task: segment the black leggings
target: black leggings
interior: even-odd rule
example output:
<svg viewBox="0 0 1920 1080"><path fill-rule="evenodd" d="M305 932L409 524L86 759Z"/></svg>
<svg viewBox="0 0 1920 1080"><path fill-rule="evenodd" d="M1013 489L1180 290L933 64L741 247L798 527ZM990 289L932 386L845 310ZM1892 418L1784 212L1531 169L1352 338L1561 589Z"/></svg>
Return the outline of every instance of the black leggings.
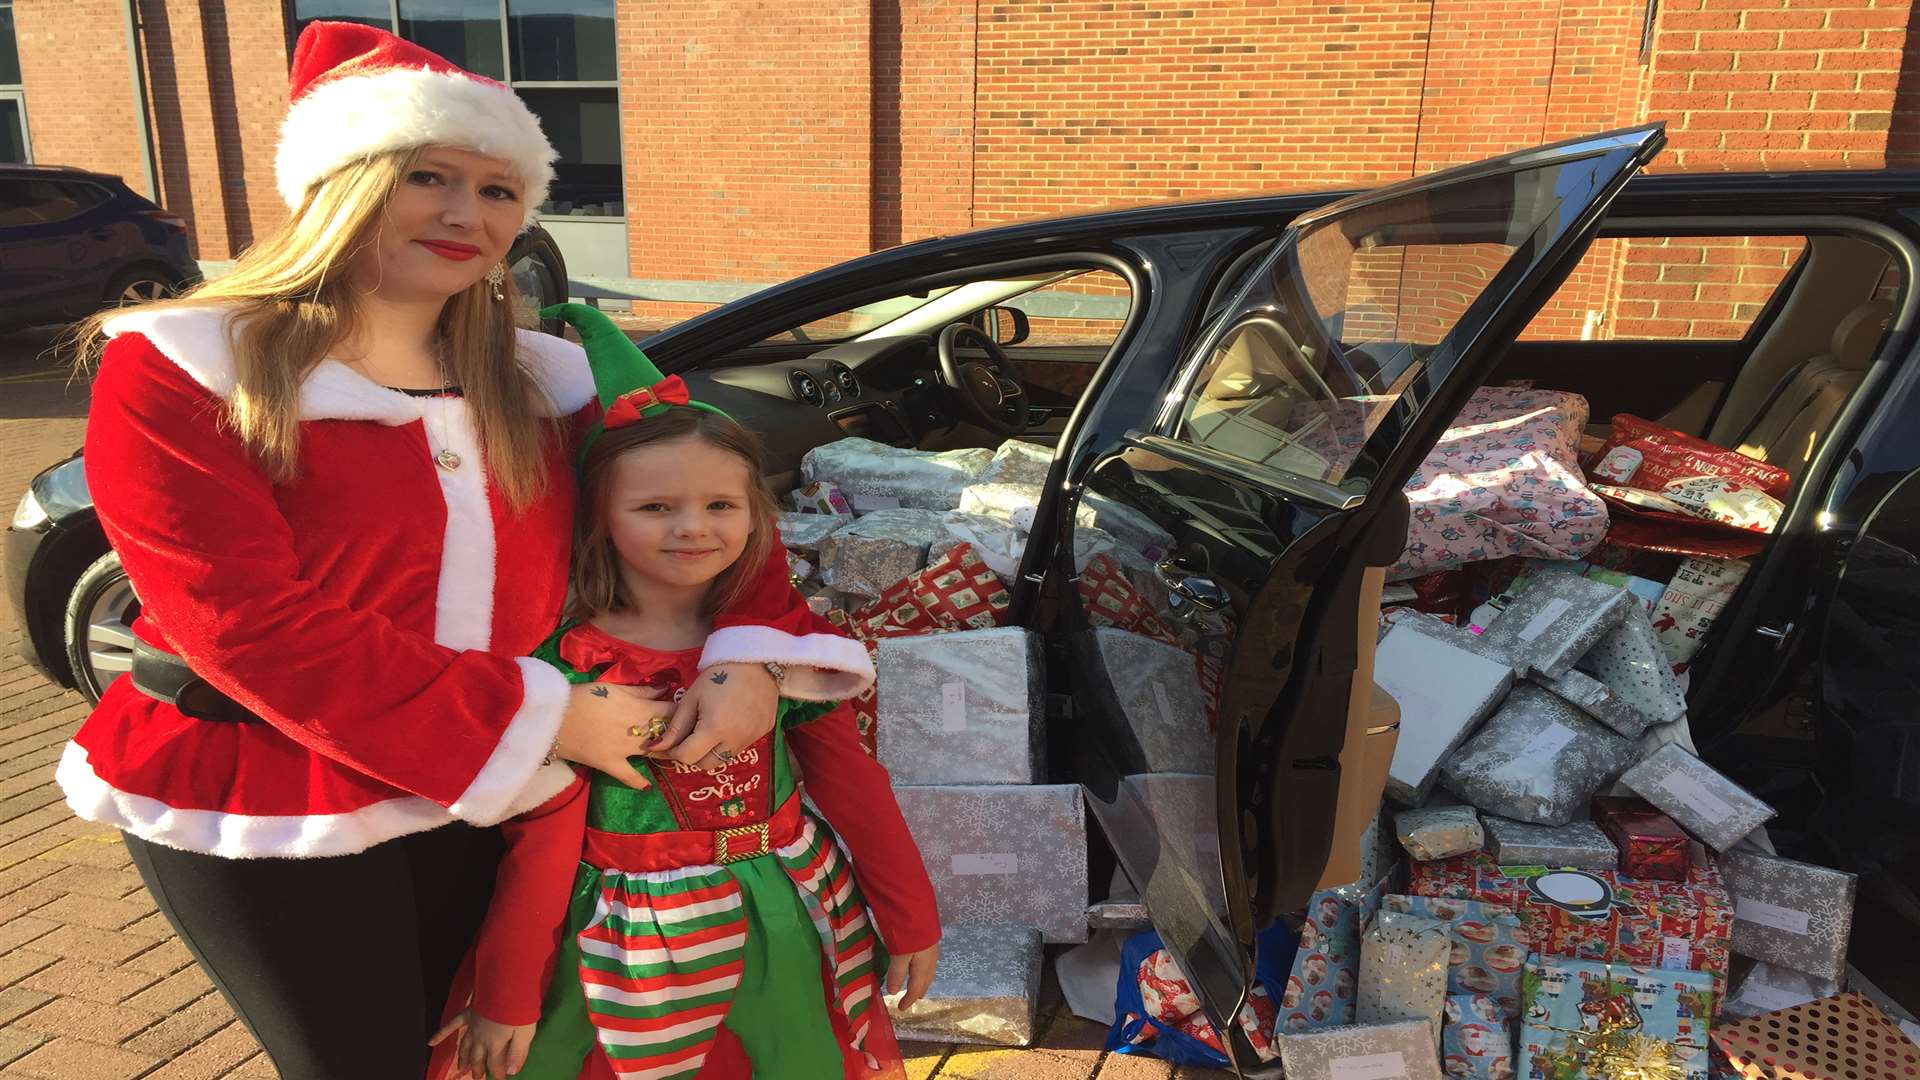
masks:
<svg viewBox="0 0 1920 1080"><path fill-rule="evenodd" d="M307 859L230 859L166 848L124 835L134 863L159 907L201 967L268 1053L282 1080L421 1080L428 1061L427 1038L436 1030L451 981L483 919L503 846L498 831L454 824L387 842L353 855Z"/></svg>

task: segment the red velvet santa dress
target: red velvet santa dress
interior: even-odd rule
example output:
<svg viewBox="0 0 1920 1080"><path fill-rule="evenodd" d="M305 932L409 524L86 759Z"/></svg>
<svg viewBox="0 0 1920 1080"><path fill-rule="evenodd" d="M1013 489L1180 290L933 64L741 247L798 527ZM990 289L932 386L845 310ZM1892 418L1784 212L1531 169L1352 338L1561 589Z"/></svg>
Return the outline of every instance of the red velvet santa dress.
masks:
<svg viewBox="0 0 1920 1080"><path fill-rule="evenodd" d="M223 418L236 383L226 308L133 311L116 319L95 384L85 449L88 484L103 526L143 603L135 635L182 658L200 677L266 722L230 723L194 719L117 679L64 752L56 777L75 813L161 845L226 857L342 855L457 820L489 825L549 800L575 779L565 764L543 765L570 696L565 678L530 655L555 626L564 598L576 495L570 446L551 448L545 493L515 513L489 483L471 415L459 396L416 397L381 387L331 359L310 373L299 393L300 471L290 482L272 482ZM751 594L721 617L699 663L775 661L787 665L787 697L839 700L872 678L863 648L820 627L792 590L778 544ZM541 407L585 430L598 406L583 351L561 338L521 331L519 354L542 391Z"/></svg>

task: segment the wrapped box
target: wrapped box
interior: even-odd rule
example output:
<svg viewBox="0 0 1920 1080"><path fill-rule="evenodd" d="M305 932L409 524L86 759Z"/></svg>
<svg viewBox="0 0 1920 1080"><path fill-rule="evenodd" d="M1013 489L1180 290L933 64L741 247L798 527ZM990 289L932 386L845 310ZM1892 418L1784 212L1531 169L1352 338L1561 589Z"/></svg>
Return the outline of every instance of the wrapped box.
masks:
<svg viewBox="0 0 1920 1080"><path fill-rule="evenodd" d="M899 1039L1024 1047L1032 1044L1042 972L1043 948L1040 933L1026 927L1004 926L946 927L942 932L939 961L933 982L924 997L907 1010L897 1009L897 996L890 995L889 1005Z"/></svg>
<svg viewBox="0 0 1920 1080"><path fill-rule="evenodd" d="M1044 489L1040 483L998 481L972 483L961 491L957 506L958 511L996 518L1025 531L1031 527L1031 518L1043 497ZM1016 514L1025 520L1024 526L1015 523Z"/></svg>
<svg viewBox="0 0 1920 1080"><path fill-rule="evenodd" d="M1629 738L1637 738L1651 725L1646 715L1607 684L1575 668L1556 679L1532 676L1534 682L1574 705L1609 728Z"/></svg>
<svg viewBox="0 0 1920 1080"><path fill-rule="evenodd" d="M1383 910L1433 919L1446 925L1451 945L1446 984L1448 995L1486 995L1496 1002L1505 1017L1518 1016L1520 1001L1520 980L1529 952L1518 915L1507 909L1470 900L1388 894L1382 901Z"/></svg>
<svg viewBox="0 0 1920 1080"><path fill-rule="evenodd" d="M1594 676L1641 717L1637 730L1615 727L1629 737L1637 736L1649 725L1675 722L1686 714L1686 697L1659 642L1653 626L1639 610L1634 610L1577 663L1578 669Z"/></svg>
<svg viewBox="0 0 1920 1080"><path fill-rule="evenodd" d="M1087 843L1082 792L1078 785L984 785L976 786L901 786L894 792L933 882L945 926L1022 925L1037 928L1048 942L1078 943L1087 939Z"/></svg>
<svg viewBox="0 0 1920 1080"><path fill-rule="evenodd" d="M1503 867L1577 868L1611 870L1617 869L1618 850L1602 830L1591 822L1577 822L1557 827L1536 825L1488 815L1484 820L1490 851L1495 861Z"/></svg>
<svg viewBox="0 0 1920 1080"><path fill-rule="evenodd" d="M1503 650L1489 645L1483 635L1454 625L1437 616L1410 608L1400 608L1383 612L1382 639L1391 628L1403 625L1510 669L1514 667L1513 658Z"/></svg>
<svg viewBox="0 0 1920 1080"><path fill-rule="evenodd" d="M1639 799L1599 796L1594 799L1593 808L1595 819L1620 852L1619 870L1628 876L1671 881L1686 880L1689 862L1689 837L1669 818Z"/></svg>
<svg viewBox="0 0 1920 1080"><path fill-rule="evenodd" d="M1152 823L1151 847L1145 847L1177 865L1191 880L1190 895L1204 895L1214 911L1225 911L1222 891L1216 778L1211 774L1147 773L1123 777L1120 784L1136 803L1141 820Z"/></svg>
<svg viewBox="0 0 1920 1080"><path fill-rule="evenodd" d="M1484 636L1490 648L1498 648L1514 658L1515 667L1554 679L1564 674L1632 611L1638 611L1636 599L1627 590L1591 579L1557 572L1541 572L1487 628Z"/></svg>
<svg viewBox="0 0 1920 1080"><path fill-rule="evenodd" d="M1363 933L1356 1014L1358 1023L1371 1024L1400 1020L1423 1020L1428 1023L1437 1045L1443 1019L1452 941L1444 922L1383 908Z"/></svg>
<svg viewBox="0 0 1920 1080"><path fill-rule="evenodd" d="M1196 676L1194 655L1149 636L1108 627L1095 628L1094 639L1110 677L1122 716L1142 755L1137 772L1211 773L1214 769L1215 737L1209 721L1209 713Z"/></svg>
<svg viewBox="0 0 1920 1080"><path fill-rule="evenodd" d="M1911 1076L1920 1071L1920 1049L1887 1014L1861 993L1850 992L1715 1028L1711 1038L1727 1056L1737 1076L1750 1080L1875 1080Z"/></svg>
<svg viewBox="0 0 1920 1080"><path fill-rule="evenodd" d="M1377 909L1382 894L1378 885L1366 888L1351 886L1317 892L1311 897L1300 928L1299 943L1282 997L1277 1031L1292 1033L1343 1026L1353 1022L1360 960L1360 927Z"/></svg>
<svg viewBox="0 0 1920 1080"><path fill-rule="evenodd" d="M1386 786L1387 796L1404 805L1423 803L1443 762L1500 703L1513 683L1513 669L1456 647L1445 640L1410 627L1396 626L1377 649L1374 682L1393 696L1400 706L1401 723Z"/></svg>
<svg viewBox="0 0 1920 1080"><path fill-rule="evenodd" d="M1678 824L1717 851L1725 851L1777 814L1775 810L1678 745L1666 744L1620 777L1623 784L1671 817Z"/></svg>
<svg viewBox="0 0 1920 1080"><path fill-rule="evenodd" d="M805 481L828 481L840 486L856 512L901 508L944 510L957 508L961 492L991 461L993 453L983 448L934 452L900 448L860 438L846 438L811 449L802 459L801 472Z"/></svg>
<svg viewBox="0 0 1920 1080"><path fill-rule="evenodd" d="M1438 1062L1438 1054L1431 1027L1422 1020L1374 1025L1349 1026L1297 1034L1280 1033L1278 1041L1284 1075L1290 1080L1446 1080Z"/></svg>
<svg viewBox="0 0 1920 1080"><path fill-rule="evenodd" d="M867 514L823 538L820 548L820 572L823 583L846 592L877 597L926 564L930 544L946 535L937 512L909 509L888 509Z"/></svg>
<svg viewBox="0 0 1920 1080"><path fill-rule="evenodd" d="M1017 440L1009 440L1002 443L994 452L990 461L976 478L978 483L1001 483L1037 485L1044 485L1054 457L1053 448Z"/></svg>
<svg viewBox="0 0 1920 1080"><path fill-rule="evenodd" d="M1485 836L1476 811L1470 806L1444 806L1402 811L1395 815L1395 831L1400 843L1413 858L1419 860L1441 859L1479 850L1484 846Z"/></svg>
<svg viewBox="0 0 1920 1080"><path fill-rule="evenodd" d="M1750 563L1744 559L1689 557L1682 562L1655 608L1652 624L1664 652L1677 671L1684 670L1703 643L1706 635L1750 569Z"/></svg>
<svg viewBox="0 0 1920 1080"><path fill-rule="evenodd" d="M1537 1075L1563 1080L1613 1080L1620 1071L1606 1069L1600 1050L1586 1038L1617 1023L1624 1029L1611 1043L1617 1047L1634 1034L1665 1044L1654 1057L1680 1069L1686 1080L1709 1080L1708 1034L1717 997L1710 977L1705 973L1645 968L1621 964L1551 958L1528 965L1517 1059Z"/></svg>
<svg viewBox="0 0 1920 1080"><path fill-rule="evenodd" d="M1394 581L1470 563L1517 555L1550 559L1577 559L1600 543L1608 528L1607 505L1585 485L1579 464L1579 440L1588 417L1587 401L1578 395L1556 391L1488 386L1477 389L1404 488L1413 508L1407 546L1387 577Z"/></svg>
<svg viewBox="0 0 1920 1080"><path fill-rule="evenodd" d="M1666 882L1635 878L1600 870L1544 870L1508 875L1484 852L1446 860L1413 864L1408 892L1416 895L1458 897L1512 910L1520 917L1528 948L1542 955L1701 971L1713 976L1721 989L1728 970L1733 914L1731 898L1711 865L1693 865L1687 882Z"/></svg>
<svg viewBox="0 0 1920 1080"><path fill-rule="evenodd" d="M838 486L829 482L820 481L808 484L790 493L788 500L794 512L839 517L850 516L853 512L852 505Z"/></svg>
<svg viewBox="0 0 1920 1080"><path fill-rule="evenodd" d="M783 546L791 553L812 561L817 560L820 545L826 536L853 521L852 516L835 513L789 511L779 514L776 523Z"/></svg>
<svg viewBox="0 0 1920 1080"><path fill-rule="evenodd" d="M1838 995L1844 987L1838 982L1762 962L1754 962L1750 968L1734 977L1732 990L1717 1012L1717 1021L1740 1020Z"/></svg>
<svg viewBox="0 0 1920 1080"><path fill-rule="evenodd" d="M1856 874L1755 852L1739 851L1724 854L1719 865L1735 904L1733 952L1831 981L1844 979L1857 887Z"/></svg>
<svg viewBox="0 0 1920 1080"><path fill-rule="evenodd" d="M929 547L928 558L931 562L962 543L972 546L977 556L1005 582L1009 582L1017 575L1027 542L1027 535L1001 519L960 511L952 511L940 514L940 524L943 534L935 539Z"/></svg>
<svg viewBox="0 0 1920 1080"><path fill-rule="evenodd" d="M1509 1012L1490 996L1483 994L1448 994L1441 1049L1443 1070L1453 1080L1511 1080L1515 1012Z"/></svg>
<svg viewBox="0 0 1920 1080"><path fill-rule="evenodd" d="M1015 626L923 636L886 638L876 648L878 758L897 784L1033 783L1045 777L1041 759L1045 696L1041 643L1037 635Z"/></svg>
<svg viewBox="0 0 1920 1080"><path fill-rule="evenodd" d="M1454 795L1488 813L1536 824L1563 826L1578 816L1593 793L1619 776L1632 761L1633 743L1590 720L1583 712L1552 693L1531 685L1520 685L1479 733L1444 761L1440 770L1441 783Z"/></svg>

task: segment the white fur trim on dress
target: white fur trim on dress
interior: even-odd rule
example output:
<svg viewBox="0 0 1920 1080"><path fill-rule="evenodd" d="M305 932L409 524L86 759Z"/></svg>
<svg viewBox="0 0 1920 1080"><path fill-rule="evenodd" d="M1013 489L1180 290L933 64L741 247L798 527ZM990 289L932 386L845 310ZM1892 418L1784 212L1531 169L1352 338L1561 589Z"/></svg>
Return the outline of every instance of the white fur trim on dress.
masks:
<svg viewBox="0 0 1920 1080"><path fill-rule="evenodd" d="M450 146L504 159L524 185L525 224L531 224L550 187L556 153L543 132L538 118L510 88L464 75L402 68L332 79L316 85L292 104L282 125L275 165L278 191L288 207L298 207L312 186L350 163L390 151L423 146Z"/></svg>
<svg viewBox="0 0 1920 1080"><path fill-rule="evenodd" d="M765 625L742 625L717 629L709 636L698 665L703 669L722 663L779 663L787 668L782 695L796 700L837 701L855 697L872 685L875 676L871 659L863 643L835 634L792 635Z"/></svg>
<svg viewBox="0 0 1920 1080"><path fill-rule="evenodd" d="M563 789L572 777L571 770L540 765L553 745L570 698L571 686L558 670L540 660L517 657L523 681L523 700L485 765L449 809L460 818L479 825L491 825L510 817L513 813L539 805Z"/></svg>

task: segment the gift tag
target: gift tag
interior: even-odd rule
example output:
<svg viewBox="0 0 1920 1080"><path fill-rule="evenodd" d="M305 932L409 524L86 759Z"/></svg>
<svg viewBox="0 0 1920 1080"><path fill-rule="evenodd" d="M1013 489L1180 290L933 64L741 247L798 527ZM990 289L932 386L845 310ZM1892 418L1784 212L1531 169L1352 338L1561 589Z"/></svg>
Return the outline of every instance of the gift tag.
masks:
<svg viewBox="0 0 1920 1080"><path fill-rule="evenodd" d="M1692 965L1692 942L1688 938L1666 935L1663 939L1661 968L1671 970L1690 970Z"/></svg>
<svg viewBox="0 0 1920 1080"><path fill-rule="evenodd" d="M1528 762L1543 766L1549 765L1557 754L1576 738L1576 731L1557 723L1551 723L1532 738L1514 758L1515 763Z"/></svg>
<svg viewBox="0 0 1920 1080"><path fill-rule="evenodd" d="M1329 1080L1404 1080L1408 1073L1404 1057L1400 1052L1336 1058L1329 1062Z"/></svg>
<svg viewBox="0 0 1920 1080"><path fill-rule="evenodd" d="M1571 603L1564 599L1555 598L1547 602L1539 613L1522 628L1518 635L1519 639L1524 642L1531 642L1539 637L1556 621L1571 609Z"/></svg>
<svg viewBox="0 0 1920 1080"><path fill-rule="evenodd" d="M1768 1011L1790 1008L1804 1003L1809 999L1804 995L1791 992L1768 984L1755 981L1747 983L1742 989L1739 995L1739 1000Z"/></svg>
<svg viewBox="0 0 1920 1080"><path fill-rule="evenodd" d="M1169 726L1175 725L1177 719L1167 691L1162 683L1156 681L1151 684L1151 691L1162 721Z"/></svg>
<svg viewBox="0 0 1920 1080"><path fill-rule="evenodd" d="M1726 802L1710 791L1695 777L1683 772L1675 771L1662 778L1659 783L1666 792L1702 816L1714 822L1722 822L1732 816L1734 810Z"/></svg>
<svg viewBox="0 0 1920 1080"><path fill-rule="evenodd" d="M984 853L980 854L956 854L951 857L951 870L955 876L1009 875L1018 873L1019 861L1017 854L1007 853Z"/></svg>
<svg viewBox="0 0 1920 1080"><path fill-rule="evenodd" d="M1750 899L1736 897L1736 916L1738 920L1783 931L1801 936L1807 936L1810 931L1810 916L1807 912Z"/></svg>
<svg viewBox="0 0 1920 1080"><path fill-rule="evenodd" d="M862 513L886 509L897 509L901 507L901 501L899 497L879 495L872 495L856 493L849 493L849 499L853 509Z"/></svg>
<svg viewBox="0 0 1920 1080"><path fill-rule="evenodd" d="M959 681L952 681L944 684L942 688L941 713L941 727L944 732L953 733L964 732L967 728L967 716L966 683Z"/></svg>

